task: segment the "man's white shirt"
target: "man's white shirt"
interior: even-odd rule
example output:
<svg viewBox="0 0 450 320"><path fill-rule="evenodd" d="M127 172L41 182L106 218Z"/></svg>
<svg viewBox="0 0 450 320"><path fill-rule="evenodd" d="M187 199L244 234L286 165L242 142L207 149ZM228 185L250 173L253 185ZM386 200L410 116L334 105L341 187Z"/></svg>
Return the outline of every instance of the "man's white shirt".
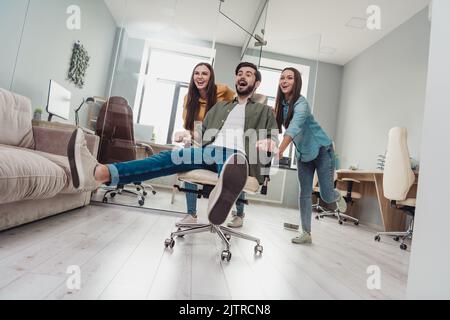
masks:
<svg viewBox="0 0 450 320"><path fill-rule="evenodd" d="M235 106L228 116L222 128L216 137L213 146L223 147L225 148L237 150L243 152L245 155L244 133L245 123L245 110L247 103L243 104L239 104Z"/></svg>

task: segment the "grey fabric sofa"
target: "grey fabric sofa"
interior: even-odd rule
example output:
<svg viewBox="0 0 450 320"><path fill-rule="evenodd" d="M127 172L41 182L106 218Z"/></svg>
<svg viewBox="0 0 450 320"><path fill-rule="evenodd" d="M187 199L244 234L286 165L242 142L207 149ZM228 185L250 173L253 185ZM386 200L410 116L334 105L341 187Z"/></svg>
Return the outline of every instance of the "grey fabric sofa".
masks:
<svg viewBox="0 0 450 320"><path fill-rule="evenodd" d="M0 88L0 230L4 230L73 209L85 206L90 203L91 193L87 192L79 193L72 185L67 155L67 145L73 130L70 126L63 128L46 128L32 125L32 113L30 99ZM94 135L86 134L89 149L96 157L100 138Z"/></svg>

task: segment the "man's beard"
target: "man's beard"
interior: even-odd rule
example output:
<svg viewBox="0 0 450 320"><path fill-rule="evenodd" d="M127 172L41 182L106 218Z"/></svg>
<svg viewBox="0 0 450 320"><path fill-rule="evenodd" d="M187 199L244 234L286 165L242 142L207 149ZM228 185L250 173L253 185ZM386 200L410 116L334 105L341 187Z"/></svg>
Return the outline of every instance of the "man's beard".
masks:
<svg viewBox="0 0 450 320"><path fill-rule="evenodd" d="M236 91L239 97L240 96L247 96L253 92L255 88L255 84L251 85L253 86L248 86L245 90L241 91L239 91L237 84L236 86Z"/></svg>

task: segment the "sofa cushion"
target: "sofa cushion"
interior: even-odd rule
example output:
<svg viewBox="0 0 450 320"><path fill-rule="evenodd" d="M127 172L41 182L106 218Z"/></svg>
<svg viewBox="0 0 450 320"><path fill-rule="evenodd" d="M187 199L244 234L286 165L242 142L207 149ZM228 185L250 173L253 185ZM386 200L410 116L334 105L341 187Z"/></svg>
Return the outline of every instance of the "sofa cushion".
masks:
<svg viewBox="0 0 450 320"><path fill-rule="evenodd" d="M0 144L15 146L34 149L34 143L31 118L32 120L31 101L27 98L0 88Z"/></svg>
<svg viewBox="0 0 450 320"><path fill-rule="evenodd" d="M66 174L62 168L48 159L30 150L0 145L0 203L9 203L21 200L44 199L53 197L61 191L67 184L67 178Z"/></svg>

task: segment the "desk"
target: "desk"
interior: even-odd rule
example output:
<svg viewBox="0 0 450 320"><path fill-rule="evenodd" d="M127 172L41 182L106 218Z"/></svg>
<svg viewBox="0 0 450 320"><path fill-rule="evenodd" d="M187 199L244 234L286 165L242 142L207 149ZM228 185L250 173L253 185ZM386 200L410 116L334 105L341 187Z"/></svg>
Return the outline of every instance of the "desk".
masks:
<svg viewBox="0 0 450 320"><path fill-rule="evenodd" d="M376 196L378 201L381 216L385 232L396 231L401 231L406 230L406 215L401 210L390 207L390 201L384 197L383 184L383 170L338 170L337 173L339 180L343 178L352 178L361 181L361 184L354 184L355 191L359 192L364 196ZM417 189L417 183L418 173L416 173L416 182L411 188L408 194L408 197L416 197ZM338 188L345 190L346 188L342 182L338 182ZM357 216L357 212L352 212L351 208L349 213L353 216Z"/></svg>

